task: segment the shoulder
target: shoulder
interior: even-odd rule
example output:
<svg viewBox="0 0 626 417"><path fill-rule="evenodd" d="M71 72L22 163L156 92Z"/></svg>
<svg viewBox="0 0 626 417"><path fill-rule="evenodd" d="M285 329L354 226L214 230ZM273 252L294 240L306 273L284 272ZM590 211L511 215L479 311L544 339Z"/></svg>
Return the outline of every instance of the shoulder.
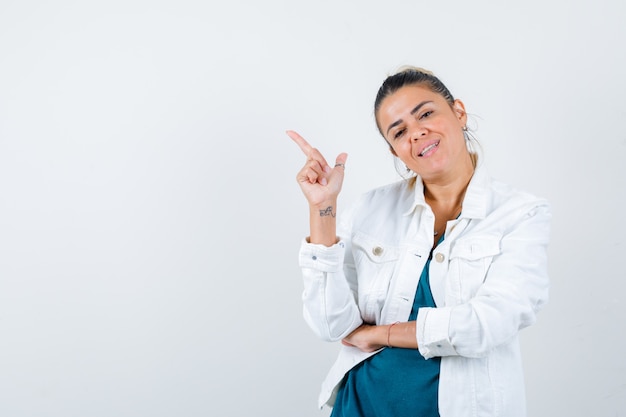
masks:
<svg viewBox="0 0 626 417"><path fill-rule="evenodd" d="M489 173L484 165L480 164L476 169L468 187L463 204L463 211L465 217L477 219L493 219L495 217L502 221L517 221L527 213L534 210L539 207L543 207L549 211L548 201L544 199L493 178Z"/></svg>
<svg viewBox="0 0 626 417"><path fill-rule="evenodd" d="M372 189L361 195L357 200L354 205L355 210L368 212L373 211L386 211L390 210L397 211L407 210L415 201L415 187L409 182L405 180L401 180Z"/></svg>
<svg viewBox="0 0 626 417"><path fill-rule="evenodd" d="M549 208L550 205L547 199L535 195L531 193L492 178L490 186L492 193L492 207L495 209L502 208L517 209L537 207L544 207Z"/></svg>
<svg viewBox="0 0 626 417"><path fill-rule="evenodd" d="M374 188L362 194L351 204L347 208L341 216L343 223L348 224L370 222L375 219L385 218L390 219L407 212L415 202L415 187L409 182L405 180L398 181Z"/></svg>
<svg viewBox="0 0 626 417"><path fill-rule="evenodd" d="M549 228L549 224L552 216L550 204L545 198L539 197L533 194L510 185L496 180L492 180L491 185L491 209L485 220L487 224L495 223L500 225L505 233L512 231L524 224L541 224L547 235Z"/></svg>
<svg viewBox="0 0 626 417"><path fill-rule="evenodd" d="M361 195L359 201L385 200L389 197L397 198L405 196L405 197L413 199L414 193L414 188L408 180L401 180L395 182L383 185L370 190Z"/></svg>

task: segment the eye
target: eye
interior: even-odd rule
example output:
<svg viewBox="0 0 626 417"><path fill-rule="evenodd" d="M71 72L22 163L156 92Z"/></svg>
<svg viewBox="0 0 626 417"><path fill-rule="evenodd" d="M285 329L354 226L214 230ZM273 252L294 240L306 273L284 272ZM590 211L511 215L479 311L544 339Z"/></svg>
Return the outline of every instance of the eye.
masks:
<svg viewBox="0 0 626 417"><path fill-rule="evenodd" d="M398 130L394 133L393 138L396 139L400 138L404 133L407 130L403 128Z"/></svg>
<svg viewBox="0 0 626 417"><path fill-rule="evenodd" d="M425 112L418 118L423 119L429 117L431 114L432 116L433 111L431 110Z"/></svg>

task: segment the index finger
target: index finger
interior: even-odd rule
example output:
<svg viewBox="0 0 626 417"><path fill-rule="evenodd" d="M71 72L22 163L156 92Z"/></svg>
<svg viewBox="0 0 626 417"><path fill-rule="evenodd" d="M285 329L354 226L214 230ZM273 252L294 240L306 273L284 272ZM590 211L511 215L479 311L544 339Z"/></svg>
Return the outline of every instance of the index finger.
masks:
<svg viewBox="0 0 626 417"><path fill-rule="evenodd" d="M291 130L289 130L286 132L289 137L296 143L306 156L309 156L310 153L313 149L313 147L301 136L296 132Z"/></svg>

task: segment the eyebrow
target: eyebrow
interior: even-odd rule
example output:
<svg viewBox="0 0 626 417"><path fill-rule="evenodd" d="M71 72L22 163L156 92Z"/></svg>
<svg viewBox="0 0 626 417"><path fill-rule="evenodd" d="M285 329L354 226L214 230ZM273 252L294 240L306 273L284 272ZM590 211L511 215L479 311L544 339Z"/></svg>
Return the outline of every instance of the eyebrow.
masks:
<svg viewBox="0 0 626 417"><path fill-rule="evenodd" d="M419 111L424 105L433 102L431 101L423 101L417 105L411 110L410 114L413 115ZM400 119L390 124L386 132L387 135L391 129L402 123L402 119Z"/></svg>

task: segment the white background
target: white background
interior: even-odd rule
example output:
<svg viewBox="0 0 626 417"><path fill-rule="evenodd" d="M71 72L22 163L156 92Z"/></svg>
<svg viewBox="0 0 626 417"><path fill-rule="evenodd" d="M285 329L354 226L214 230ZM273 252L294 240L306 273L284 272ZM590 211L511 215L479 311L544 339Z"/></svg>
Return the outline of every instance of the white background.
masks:
<svg viewBox="0 0 626 417"><path fill-rule="evenodd" d="M372 115L373 96L384 78L403 63L432 69L467 106L492 176L551 200L554 218L550 252L551 300L535 326L522 332L530 417L626 416L625 297L626 96L625 8L620 0L491 2L485 1L307 1L283 0L211 2L196 0L33 1L1 0L0 5L0 417L199 416L326 416L315 407L319 386L338 348L317 340L302 320L297 252L301 238L307 234L307 207L294 179L305 157L283 132L295 128L332 159L341 151L349 152L342 206L371 187L397 179L390 154L376 131Z"/></svg>

